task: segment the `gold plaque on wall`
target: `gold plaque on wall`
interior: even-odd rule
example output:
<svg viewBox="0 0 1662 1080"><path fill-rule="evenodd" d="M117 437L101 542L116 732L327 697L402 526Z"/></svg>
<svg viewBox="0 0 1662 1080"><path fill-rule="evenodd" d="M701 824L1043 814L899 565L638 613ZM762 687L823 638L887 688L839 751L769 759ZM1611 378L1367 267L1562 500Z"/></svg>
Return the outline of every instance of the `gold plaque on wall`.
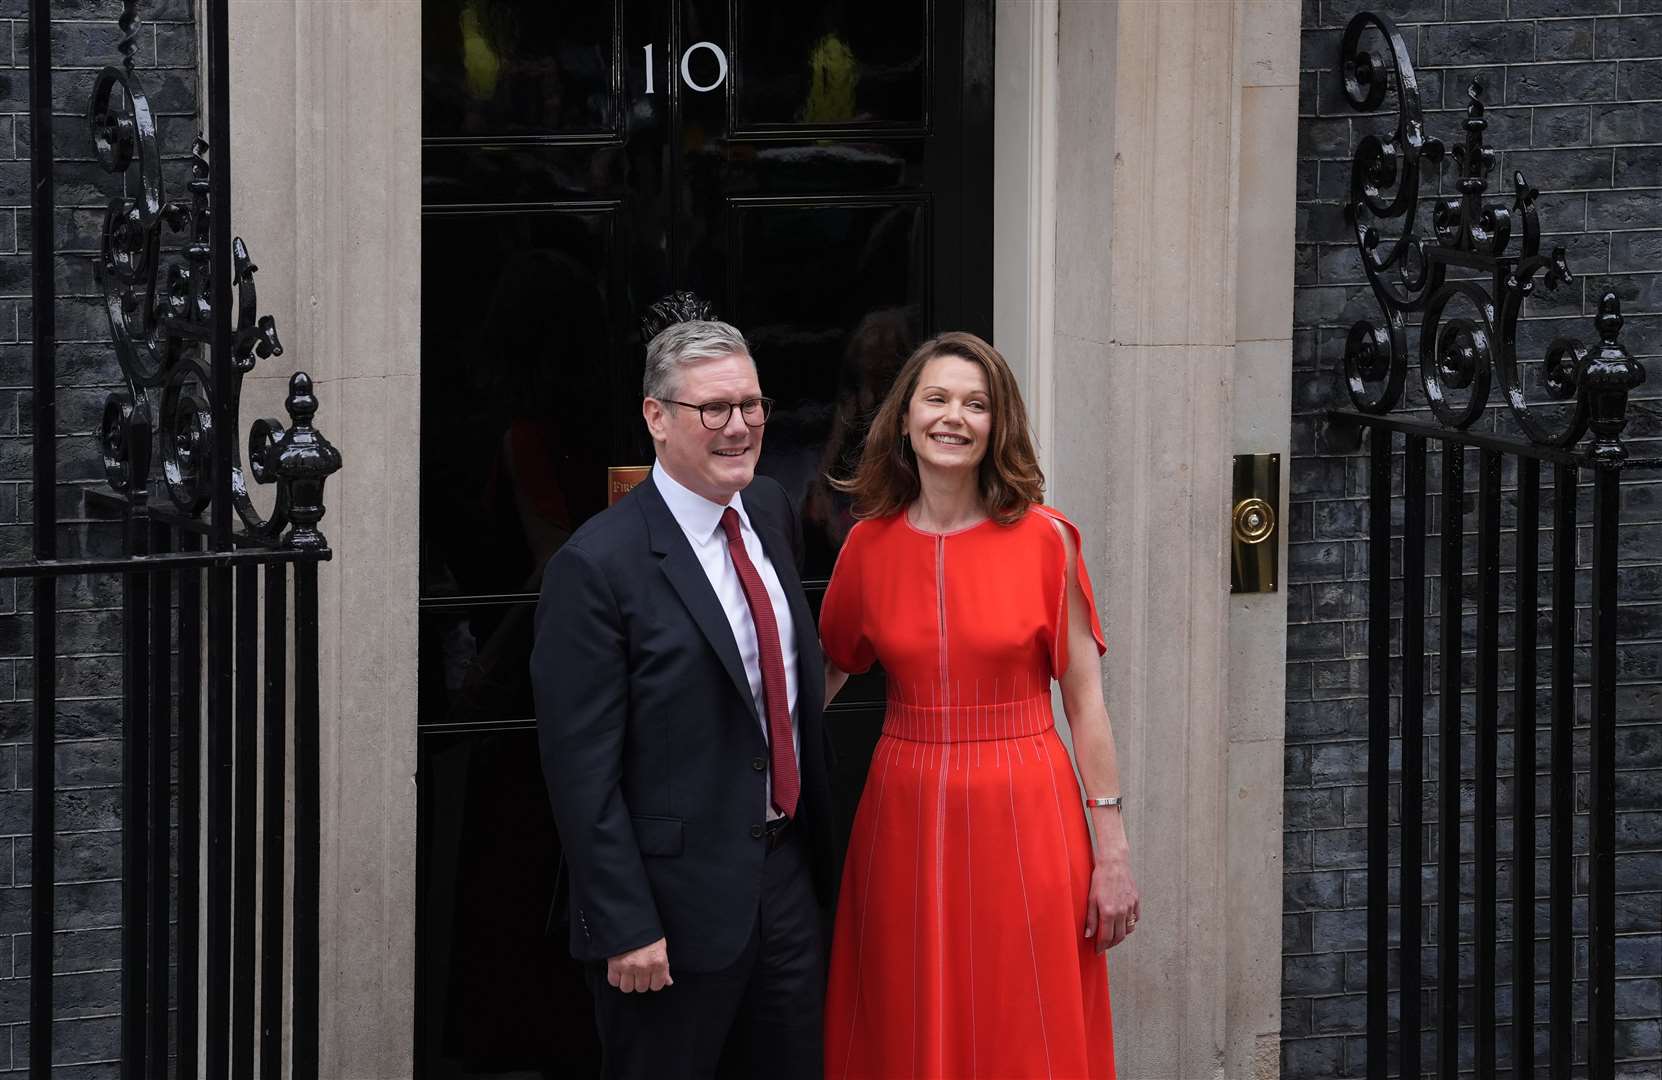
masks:
<svg viewBox="0 0 1662 1080"><path fill-rule="evenodd" d="M651 466L608 466L608 505L614 504L632 489L650 475Z"/></svg>
<svg viewBox="0 0 1662 1080"><path fill-rule="evenodd" d="M1243 454L1234 456L1233 482L1234 502L1231 517L1231 593L1272 593L1278 591L1280 542L1278 516L1280 501L1280 454Z"/></svg>

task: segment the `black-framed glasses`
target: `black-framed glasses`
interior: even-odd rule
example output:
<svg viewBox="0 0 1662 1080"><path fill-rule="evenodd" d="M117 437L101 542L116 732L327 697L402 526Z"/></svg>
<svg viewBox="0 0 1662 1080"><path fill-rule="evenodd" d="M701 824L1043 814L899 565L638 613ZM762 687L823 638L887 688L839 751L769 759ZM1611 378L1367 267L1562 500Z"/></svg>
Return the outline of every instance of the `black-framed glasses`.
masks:
<svg viewBox="0 0 1662 1080"><path fill-rule="evenodd" d="M763 427L770 415L775 400L768 397L751 397L738 402L718 401L699 403L662 399L665 404L672 404L698 410L703 425L709 430L720 430L726 427L735 408L739 410L743 422L750 428Z"/></svg>

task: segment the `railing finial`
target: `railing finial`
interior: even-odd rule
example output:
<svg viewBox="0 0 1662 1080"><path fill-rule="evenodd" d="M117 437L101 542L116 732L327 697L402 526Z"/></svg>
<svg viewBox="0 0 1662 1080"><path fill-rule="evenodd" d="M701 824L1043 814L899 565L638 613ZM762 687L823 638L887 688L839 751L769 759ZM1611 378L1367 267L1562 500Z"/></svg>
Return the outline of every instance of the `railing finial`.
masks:
<svg viewBox="0 0 1662 1080"><path fill-rule="evenodd" d="M290 391L285 405L292 424L286 432L280 428L270 431L271 420L256 423L254 439L269 432L269 439L262 453L250 455L262 459L262 472L269 473L279 486L279 496L286 504L292 526L283 541L285 547L320 550L328 544L316 525L325 513L323 494L326 479L341 468L341 454L312 424L318 405L310 376L304 372L295 372L290 379Z"/></svg>
<svg viewBox="0 0 1662 1080"><path fill-rule="evenodd" d="M1613 291L1606 290L1600 298L1599 312L1595 319L1595 325L1599 333L1605 346L1617 346L1617 339L1624 324L1619 299Z"/></svg>
<svg viewBox="0 0 1662 1080"><path fill-rule="evenodd" d="M1596 463L1603 466L1619 466L1626 460L1626 450L1620 440L1620 435L1627 422L1627 403L1630 392L1645 381L1646 370L1619 341L1623 321L1619 298L1613 291L1606 290L1601 297L1595 324L1601 338L1601 344L1586 357L1580 383L1590 403L1590 423L1593 433L1591 453Z"/></svg>

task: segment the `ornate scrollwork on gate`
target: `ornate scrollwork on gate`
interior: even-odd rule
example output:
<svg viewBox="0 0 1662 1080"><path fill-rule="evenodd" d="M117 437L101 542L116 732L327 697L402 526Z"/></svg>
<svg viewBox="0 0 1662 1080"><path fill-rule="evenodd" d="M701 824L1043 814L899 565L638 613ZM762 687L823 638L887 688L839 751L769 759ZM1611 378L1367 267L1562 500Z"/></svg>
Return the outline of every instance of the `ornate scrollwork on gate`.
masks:
<svg viewBox="0 0 1662 1080"><path fill-rule="evenodd" d="M151 494L152 437L159 447L162 485L176 508L194 518L208 509L214 486L228 469L234 510L253 537L294 547L324 547L316 522L323 515L322 483L341 466L338 451L310 425L317 406L309 376L294 374L287 405L291 427L266 417L251 424L246 467L239 446L228 461L217 461L213 451L214 405L223 399L239 430L242 383L259 361L284 353L272 316L259 314L252 261L241 237L234 239L232 255L236 310L229 385L217 386L206 356L214 329L209 145L200 136L194 141L187 199L166 199L155 122L134 62L138 23L135 0L126 0L120 20L122 65L102 68L94 83L88 119L98 159L106 171L124 177L127 193L108 202L95 274L104 294L113 342L127 387L108 398L100 431L107 479L114 489L140 504ZM256 483L276 485L273 509L266 517L254 506L248 476ZM177 253L163 251L163 230L180 240Z"/></svg>
<svg viewBox="0 0 1662 1080"><path fill-rule="evenodd" d="M1352 402L1361 413L1386 414L1401 402L1407 375L1408 313L1423 312L1419 343L1419 370L1428 405L1444 427L1466 429L1482 415L1495 381L1523 433L1536 445L1572 446L1593 426L1595 456L1622 455L1619 439L1628 393L1645 379L1644 370L1619 343L1620 305L1613 291L1603 294L1596 324L1602 343L1593 349L1570 337L1554 340L1544 356L1536 395L1560 406L1550 418L1531 403L1518 353L1518 324L1525 302L1541 284L1551 291L1573 280L1563 247L1542 253L1536 190L1515 170L1511 206L1485 197L1496 154L1483 140L1487 126L1480 82L1469 85L1463 140L1451 148L1426 134L1419 88L1405 42L1389 18L1365 11L1351 19L1340 44L1340 68L1346 100L1357 111L1376 110L1394 87L1398 118L1393 132L1361 138L1354 153L1345 214L1383 318L1358 320L1346 336L1345 367ZM1455 193L1431 200L1429 236L1419 231L1422 168L1429 165L1433 181L1445 155L1456 163ZM1373 30L1385 40L1382 53L1364 48L1363 38Z"/></svg>

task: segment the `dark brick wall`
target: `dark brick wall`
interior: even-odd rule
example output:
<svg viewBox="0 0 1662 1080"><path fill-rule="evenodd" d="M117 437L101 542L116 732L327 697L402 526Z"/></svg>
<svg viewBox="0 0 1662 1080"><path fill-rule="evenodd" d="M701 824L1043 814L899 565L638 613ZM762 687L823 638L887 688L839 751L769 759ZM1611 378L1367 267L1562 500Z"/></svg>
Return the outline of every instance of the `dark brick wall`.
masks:
<svg viewBox="0 0 1662 1080"><path fill-rule="evenodd" d="M57 811L56 972L55 1076L115 1076L119 1014L120 836L119 831L121 611L118 579L69 580L59 585ZM102 484L102 468L93 435L108 392L120 381L92 271L105 200L120 188L94 163L84 117L94 72L117 57L119 1L53 0L54 128L58 305L58 424L60 551L66 555L111 549L118 536L83 493ZM29 46L27 0L0 0L0 560L27 559L32 546L30 281ZM30 585L0 582L0 1070L26 1068L28 1059L32 642ZM196 39L191 0L161 0L140 5L144 20L136 56L159 121L171 192L181 193L197 100Z"/></svg>
<svg viewBox="0 0 1662 1080"><path fill-rule="evenodd" d="M1546 244L1567 246L1576 282L1535 302L1522 337L1538 351L1557 333L1595 339L1588 317L1607 286L1620 294L1628 317L1624 340L1652 371L1630 427L1636 454L1656 455L1662 422L1662 197L1662 2L1647 0L1304 0L1301 76L1287 708L1282 1075L1289 1078L1364 1075L1366 674L1365 460L1330 451L1316 421L1322 410L1347 404L1342 375L1343 340L1352 321L1377 313L1340 213L1353 149L1363 135L1395 123L1391 117L1352 119L1333 70L1341 29L1355 11L1368 6L1399 21L1418 66L1430 133L1451 145L1459 140L1466 85L1475 75L1486 83L1492 146L1505 150L1490 187L1508 192L1514 167L1540 188ZM1662 527L1662 472L1634 473L1624 487L1621 732L1619 736L1618 1035L1622 1077L1662 1077ZM1510 769L1510 695L1502 705L1501 768ZM1501 867L1502 934L1509 932L1510 873ZM1469 941L1473 879L1469 865L1460 886ZM1503 821L1511 814L1511 779L1506 775L1498 793ZM1436 820L1436 784L1426 784L1426 822ZM1424 407L1416 370L1410 371L1410 405ZM1438 740L1429 739L1425 759L1434 781ZM1468 648L1475 582L1467 580ZM1436 731L1436 702L1427 702L1427 731ZM1577 617L1581 643L1588 641L1586 608ZM1586 849L1586 819L1577 818L1577 844ZM1462 793L1465 815L1473 811L1470 782ZM1428 487L1438 490L1437 460L1433 455ZM1501 853L1510 847L1510 825L1501 825ZM1584 1016L1586 986L1579 984L1576 1011ZM1468 734L1463 756L1469 773L1474 751ZM1583 491L1581 521L1590 522L1590 501ZM1434 908L1426 909L1428 942L1435 926ZM1504 620L1503 643L1509 649L1514 627ZM1511 676L1509 656L1502 661L1503 688ZM1544 784L1537 784L1539 808L1548 806ZM1499 1012L1509 1024L1509 1002L1503 993ZM1492 416L1489 425L1509 429L1505 416ZM1468 490L1476 491L1476 472L1468 464ZM1468 517L1468 572L1474 519ZM1431 866L1426 896L1436 896ZM1471 979L1470 947L1462 960Z"/></svg>

